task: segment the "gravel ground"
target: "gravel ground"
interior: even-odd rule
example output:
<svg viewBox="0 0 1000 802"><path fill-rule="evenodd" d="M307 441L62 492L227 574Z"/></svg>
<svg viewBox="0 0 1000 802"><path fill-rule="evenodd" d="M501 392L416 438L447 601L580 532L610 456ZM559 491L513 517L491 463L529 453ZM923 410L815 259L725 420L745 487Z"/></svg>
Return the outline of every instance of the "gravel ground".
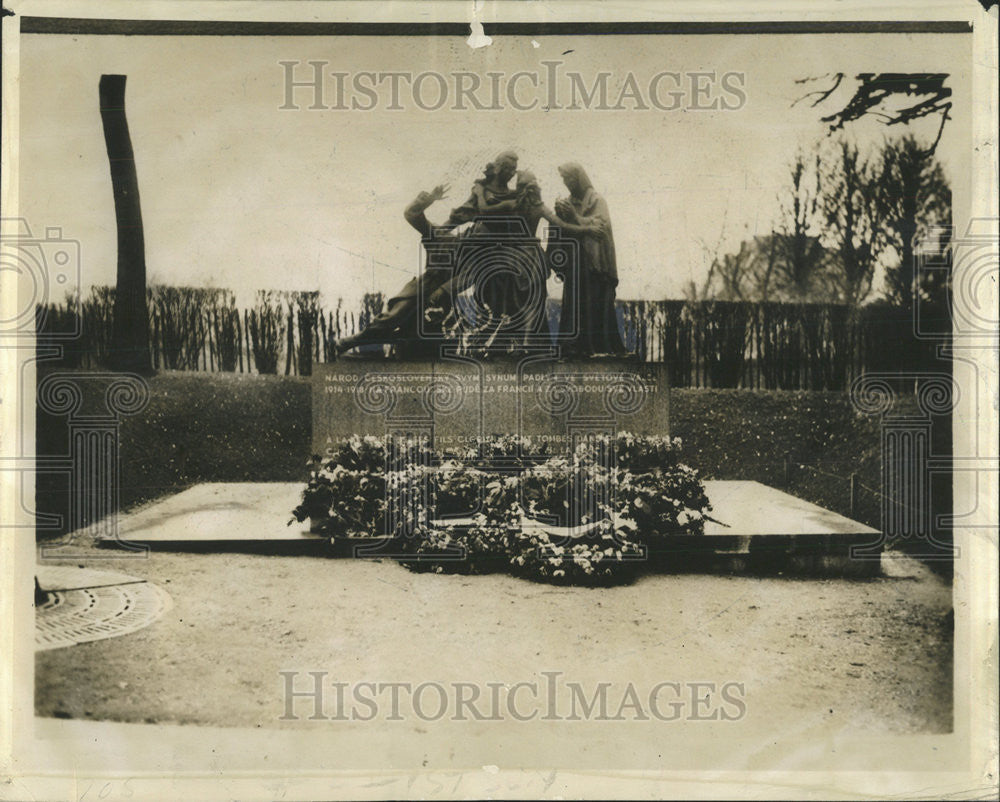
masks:
<svg viewBox="0 0 1000 802"><path fill-rule="evenodd" d="M746 715L737 723L756 732L844 732L943 733L952 729L952 610L950 585L905 556L891 561L891 576L866 580L667 574L643 575L632 585L608 589L559 588L500 575L472 577L412 573L391 560L368 561L301 555L154 552L144 558L107 558L115 552L93 549L94 558L76 558L74 564L126 573L157 583L173 597L174 608L148 628L129 635L36 654L36 711L39 716L91 720L272 728L330 727L330 722L306 720L312 705L296 708L301 720L284 722L281 670L329 672L330 682L542 682L541 671L556 671L592 690L599 681L611 681L617 700L630 680L643 694L662 681L743 682Z"/></svg>

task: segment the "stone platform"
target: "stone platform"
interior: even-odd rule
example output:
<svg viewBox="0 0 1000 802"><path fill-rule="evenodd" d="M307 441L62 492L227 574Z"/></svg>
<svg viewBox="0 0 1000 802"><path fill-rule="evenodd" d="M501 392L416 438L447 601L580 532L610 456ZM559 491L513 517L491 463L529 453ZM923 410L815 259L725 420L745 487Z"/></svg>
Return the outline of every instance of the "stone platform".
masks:
<svg viewBox="0 0 1000 802"><path fill-rule="evenodd" d="M847 576L871 576L880 573L879 546L867 558L851 557L851 549L879 542L879 531L756 481L705 481L707 495L714 507L703 536L669 538L650 558L670 571L699 570ZM326 539L309 532L308 523L289 522L292 508L299 502L303 487L302 483L207 483L196 486L120 518L119 540L153 547L192 550L248 549L264 550L301 544L322 550ZM118 546L115 540L105 540L103 545Z"/></svg>
<svg viewBox="0 0 1000 802"><path fill-rule="evenodd" d="M571 449L576 437L589 433L623 431L648 435L669 435L669 385L666 365L641 362L627 358L560 360L545 352L518 357L502 356L481 361L448 356L432 361L399 361L344 358L334 363L316 365L313 376L313 452L318 454L354 435L416 434L430 437L438 450L461 447L482 436L518 434L548 443L550 453Z"/></svg>

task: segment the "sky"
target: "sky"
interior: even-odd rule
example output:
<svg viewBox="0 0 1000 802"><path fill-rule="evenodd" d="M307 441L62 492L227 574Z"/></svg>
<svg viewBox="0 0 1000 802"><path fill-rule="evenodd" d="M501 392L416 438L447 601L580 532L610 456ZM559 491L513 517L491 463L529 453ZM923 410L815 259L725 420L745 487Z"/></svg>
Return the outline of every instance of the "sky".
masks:
<svg viewBox="0 0 1000 802"><path fill-rule="evenodd" d="M19 213L37 234L53 226L81 244L81 287L115 283L116 255L114 207L98 103L98 83L101 73L126 74L126 113L136 156L150 283L233 288L242 302L258 289L321 290L326 303L354 303L367 291L393 292L419 270L419 236L403 221L402 209L418 192L449 181L452 193L427 213L432 222L443 222L497 151L512 148L537 176L547 205L566 194L555 168L568 159L581 162L610 207L618 252L619 298L681 298L687 283L703 281L710 253L771 230L795 149L815 149L827 132L819 117L850 98L851 82L820 108L793 102L805 92L795 79L839 72L948 72L956 106L937 151L961 203L968 179L970 37L959 35L860 35L499 37L486 48L471 49L462 37L163 37L30 34L21 37L21 113ZM578 71L590 83L599 71L609 71L613 92L631 71L643 86L660 71L743 73L746 102L738 110L531 110L419 110L404 90L404 111L388 111L385 99L374 111L309 110L310 92L295 94L300 110L285 109L285 61L303 62L295 78L309 78L308 60L329 61L326 71L503 72L507 77L520 70L544 74L543 60L560 60L562 71ZM868 120L853 125L849 133L865 147L887 135L884 125ZM333 103L333 78L325 79L327 103ZM916 133L935 130L934 120Z"/></svg>

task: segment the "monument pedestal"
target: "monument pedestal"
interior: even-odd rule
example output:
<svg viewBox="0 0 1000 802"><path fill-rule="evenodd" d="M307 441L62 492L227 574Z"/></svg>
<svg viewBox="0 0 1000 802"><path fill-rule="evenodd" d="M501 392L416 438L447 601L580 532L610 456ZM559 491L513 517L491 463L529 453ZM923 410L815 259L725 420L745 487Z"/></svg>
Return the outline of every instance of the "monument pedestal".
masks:
<svg viewBox="0 0 1000 802"><path fill-rule="evenodd" d="M479 360L446 357L432 361L396 362L385 360L346 359L315 367L313 381L313 452L319 454L355 435L424 435L431 439L435 448L445 450L464 447L482 437L519 434L548 445L549 454L571 450L578 438L588 434L624 432L647 435L669 436L669 386L666 366L620 358L563 360L546 355L531 355L515 359L508 357Z"/></svg>
<svg viewBox="0 0 1000 802"><path fill-rule="evenodd" d="M558 360L546 355L476 361L458 358L408 362L352 359L316 366L313 381L313 452L320 454L356 435L426 435L438 451L468 448L480 437L521 435L546 444L549 455L569 452L581 438L595 434L669 435L669 395L666 366L621 359ZM703 536L659 537L649 549L650 565L667 570L834 576L874 576L880 571L881 540L878 531L775 489L750 481L705 481L705 490L713 508ZM189 549L210 548L328 548L326 538L309 531L309 523L286 525L304 489L301 483L201 484L124 518L117 538L97 538L105 545L133 544Z"/></svg>
<svg viewBox="0 0 1000 802"><path fill-rule="evenodd" d="M707 480L706 493L713 503L713 521L707 522L704 535L666 538L649 550L650 566L669 572L738 573L863 577L879 575L881 546L877 530L783 492L752 481ZM309 532L308 522L288 524L291 510L301 497L302 483L208 483L195 486L121 518L118 537L98 536L99 545L122 546L121 541L155 548L194 551L232 551L330 553L327 538ZM855 550L862 548L867 556L860 559Z"/></svg>

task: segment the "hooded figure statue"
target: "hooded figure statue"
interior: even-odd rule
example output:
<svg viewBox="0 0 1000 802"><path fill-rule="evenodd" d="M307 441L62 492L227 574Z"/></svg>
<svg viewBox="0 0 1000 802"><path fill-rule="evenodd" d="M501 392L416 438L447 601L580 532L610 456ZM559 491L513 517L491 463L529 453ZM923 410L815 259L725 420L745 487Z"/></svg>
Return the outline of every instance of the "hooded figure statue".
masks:
<svg viewBox="0 0 1000 802"><path fill-rule="evenodd" d="M571 197L556 202L555 211L560 218L582 226L598 226L603 236L582 236L569 231L578 241L580 264L575 276L570 272L565 283L559 333L568 339L563 349L565 355L625 354L625 350L618 324L615 306L615 292L618 282L617 264L609 210L606 202L595 190L583 167L575 162L568 162L558 168Z"/></svg>

